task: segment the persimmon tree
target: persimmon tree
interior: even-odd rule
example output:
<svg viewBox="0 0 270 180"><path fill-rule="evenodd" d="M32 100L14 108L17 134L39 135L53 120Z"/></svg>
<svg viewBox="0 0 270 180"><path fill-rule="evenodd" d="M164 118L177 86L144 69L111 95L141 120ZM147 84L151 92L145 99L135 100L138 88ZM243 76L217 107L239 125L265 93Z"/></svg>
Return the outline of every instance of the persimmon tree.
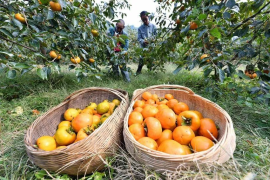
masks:
<svg viewBox="0 0 270 180"><path fill-rule="evenodd" d="M206 80L213 83L213 86L207 90L217 96L219 92L215 91L215 85L229 89L234 93L241 93L242 87L239 87L240 82L250 81L252 83L245 83L252 96L255 96L257 100L262 100L269 103L270 97L270 76L269 72L270 64L269 40L270 36L270 1L261 0L242 2L237 2L233 0L170 0L157 1L160 5L154 18L157 25L161 27L158 38L162 43L156 43L156 51L151 51L150 56L155 57L160 57L158 66L162 67L166 61L172 61L178 64L178 68L173 73L177 73L183 68L190 70L198 67L202 69ZM161 13L172 7L172 3L174 4L173 9L171 14ZM171 58L173 53L175 58Z"/></svg>
<svg viewBox="0 0 270 180"><path fill-rule="evenodd" d="M12 78L30 71L36 71L38 76L43 79L47 79L52 71L60 72L63 67L68 67L69 70L73 69L79 81L83 77L93 76L100 78L100 72L99 65L110 65L110 59L107 59L107 52L114 54L111 51L115 45L115 39L107 37L106 31L111 24L108 20L114 20L116 16L121 17L126 15L116 11L116 9L129 8L129 4L126 0L105 2L97 3L91 0L34 0L22 0L18 1L8 0L0 0L0 71L6 74L7 78Z"/></svg>

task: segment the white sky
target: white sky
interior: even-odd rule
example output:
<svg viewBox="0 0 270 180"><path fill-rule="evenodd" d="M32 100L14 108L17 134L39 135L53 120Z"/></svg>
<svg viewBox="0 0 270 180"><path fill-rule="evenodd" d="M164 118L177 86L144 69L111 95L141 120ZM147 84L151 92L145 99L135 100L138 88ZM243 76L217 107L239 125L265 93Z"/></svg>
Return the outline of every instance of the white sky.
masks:
<svg viewBox="0 0 270 180"><path fill-rule="evenodd" d="M127 14L127 15L124 19L126 25L134 25L135 27L139 27L142 23L142 22L139 15L141 11L147 11L151 13L155 13L156 11L157 6L158 8L158 3L153 1L154 0L130 0L129 3L130 4L131 4L130 10L126 9L121 11ZM152 23L154 23L153 21Z"/></svg>
<svg viewBox="0 0 270 180"><path fill-rule="evenodd" d="M139 27L142 23L139 15L141 11L147 11L150 13L154 13L156 12L156 8L160 5L156 2L153 1L155 0L130 0L127 2L131 5L130 9L121 9L120 11L127 14L126 15L123 19L125 21L125 25L134 25L135 27ZM102 1L109 2L109 0L96 0L97 4L98 3ZM154 22L154 21L152 23L156 24Z"/></svg>
<svg viewBox="0 0 270 180"><path fill-rule="evenodd" d="M135 27L139 27L142 23L139 15L141 11L143 11L144 10L149 12L150 13L156 13L156 8L160 5L156 2L153 1L155 0L128 0L129 4L131 5L130 9L124 9L120 10L121 12L126 13L127 16L123 18L126 24L126 26L129 25L134 25ZM96 0L97 4L98 3L102 1L109 2L109 0ZM238 2L244 2L248 0L246 0L235 0ZM153 24L156 24L154 23L156 22L152 21ZM173 8L173 3L172 6Z"/></svg>

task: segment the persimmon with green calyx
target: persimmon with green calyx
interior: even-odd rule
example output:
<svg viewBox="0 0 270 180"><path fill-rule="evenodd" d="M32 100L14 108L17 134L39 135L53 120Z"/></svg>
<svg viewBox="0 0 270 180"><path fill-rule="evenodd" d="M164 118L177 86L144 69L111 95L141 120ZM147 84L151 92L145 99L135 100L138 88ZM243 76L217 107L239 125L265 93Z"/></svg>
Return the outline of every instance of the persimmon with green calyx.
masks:
<svg viewBox="0 0 270 180"><path fill-rule="evenodd" d="M82 128L89 126L91 126L93 122L93 115L86 113L81 113L72 120L72 126L75 131L76 132L77 132Z"/></svg>
<svg viewBox="0 0 270 180"><path fill-rule="evenodd" d="M75 142L79 141L87 137L92 133L94 132L94 129L89 126L85 127L79 130L79 132L77 134Z"/></svg>
<svg viewBox="0 0 270 180"><path fill-rule="evenodd" d="M101 123L104 123L105 121L110 115L109 113L106 113L104 114L100 117Z"/></svg>
<svg viewBox="0 0 270 180"><path fill-rule="evenodd" d="M64 114L64 116L65 120L70 121L72 121L79 113L80 112L76 109L74 108L70 108L66 110Z"/></svg>
<svg viewBox="0 0 270 180"><path fill-rule="evenodd" d="M56 143L60 146L66 146L74 142L76 138L76 135L72 127L62 127L60 128L56 131L55 136Z"/></svg>
<svg viewBox="0 0 270 180"><path fill-rule="evenodd" d="M88 106L86 107L90 108L94 109L93 110L97 108L97 104L93 102L90 102Z"/></svg>
<svg viewBox="0 0 270 180"><path fill-rule="evenodd" d="M193 131L197 131L195 130L199 129L200 125L201 125L201 121L199 116L196 112L189 110L185 111L184 111L179 114L177 118L177 122L178 126L190 126L190 127Z"/></svg>
<svg viewBox="0 0 270 180"><path fill-rule="evenodd" d="M97 113L100 114L104 114L108 112L110 108L109 102L105 101L102 102L98 104L96 110L97 108Z"/></svg>
<svg viewBox="0 0 270 180"><path fill-rule="evenodd" d="M155 140L157 140L161 137L162 133L162 128L161 124L159 120L153 117L149 117L144 120L145 127L147 128L147 136Z"/></svg>
<svg viewBox="0 0 270 180"><path fill-rule="evenodd" d="M71 127L71 121L62 121L58 124L58 128L65 127Z"/></svg>

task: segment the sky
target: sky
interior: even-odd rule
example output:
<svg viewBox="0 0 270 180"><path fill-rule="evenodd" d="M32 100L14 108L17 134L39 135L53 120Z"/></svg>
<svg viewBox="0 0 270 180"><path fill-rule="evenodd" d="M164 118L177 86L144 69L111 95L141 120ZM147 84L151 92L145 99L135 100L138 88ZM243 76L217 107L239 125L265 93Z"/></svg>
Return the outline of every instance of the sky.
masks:
<svg viewBox="0 0 270 180"><path fill-rule="evenodd" d="M121 9L120 11L127 14L126 15L123 19L125 21L125 25L127 26L130 25L134 25L135 27L139 27L142 23L139 15L141 11L147 11L151 13L155 13L156 12L156 8L160 5L156 2L153 1L155 0L128 0L129 4L131 5L130 9ZM96 0L97 4L98 3L102 1L109 2L109 0ZM151 23L155 24L154 22Z"/></svg>
<svg viewBox="0 0 270 180"><path fill-rule="evenodd" d="M139 15L141 11L147 11L151 13L155 13L156 12L156 8L160 5L156 2L153 1L155 0L128 0L129 4L131 5L130 9L123 9L120 11L127 14L127 16L123 18L126 24L124 25L134 25L135 27L139 27L142 23ZM96 0L98 3L102 1L109 2L109 0ZM246 0L235 0L238 2L244 2L248 0ZM155 24L154 20L152 23ZM173 7L173 4L172 5Z"/></svg>
<svg viewBox="0 0 270 180"><path fill-rule="evenodd" d="M155 13L156 11L157 6L158 8L158 3L153 1L154 0L130 0L129 2L132 6L131 5L130 10L126 9L127 10L120 10L123 12L127 14L127 15L124 19L126 25L134 25L135 27L139 27L142 23L139 15L141 11L147 11L151 13ZM154 23L153 21L152 23Z"/></svg>

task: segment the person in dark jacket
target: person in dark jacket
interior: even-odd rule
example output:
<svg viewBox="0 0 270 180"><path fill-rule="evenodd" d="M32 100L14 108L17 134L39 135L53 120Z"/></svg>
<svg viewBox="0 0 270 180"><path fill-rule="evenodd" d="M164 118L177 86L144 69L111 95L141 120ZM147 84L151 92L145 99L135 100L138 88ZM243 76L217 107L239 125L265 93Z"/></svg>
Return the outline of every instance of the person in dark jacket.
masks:
<svg viewBox="0 0 270 180"><path fill-rule="evenodd" d="M120 19L116 24L116 26L114 27L110 27L108 31L108 35L111 36L119 36L124 35L128 38L125 38L125 43L117 42L116 42L117 44L115 48L114 46L114 52L116 53L120 53L122 51L127 51L129 46L128 34L124 31L125 25L125 24L124 20ZM121 73L126 81L129 82L130 82L129 72L127 71L126 67L122 67L121 69L120 67ZM116 76L119 76L119 65L117 64L113 64L112 62L112 66L113 72Z"/></svg>

